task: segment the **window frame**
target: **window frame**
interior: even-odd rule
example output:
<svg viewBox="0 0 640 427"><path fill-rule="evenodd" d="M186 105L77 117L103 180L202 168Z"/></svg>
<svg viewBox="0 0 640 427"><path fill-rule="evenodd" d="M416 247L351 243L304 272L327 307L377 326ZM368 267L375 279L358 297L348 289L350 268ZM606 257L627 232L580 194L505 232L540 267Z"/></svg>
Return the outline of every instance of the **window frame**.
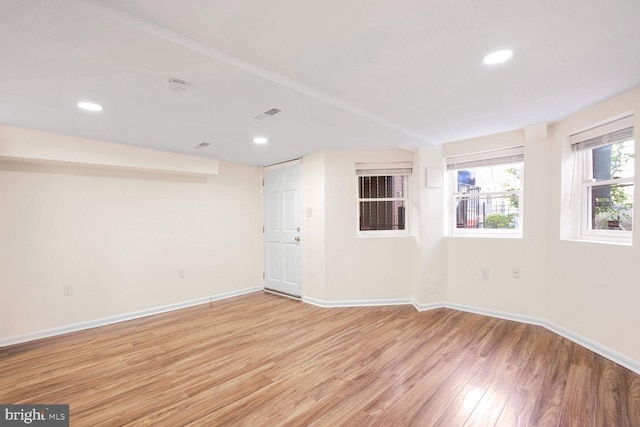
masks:
<svg viewBox="0 0 640 427"><path fill-rule="evenodd" d="M619 244L632 244L633 230L597 229L592 228L593 205L592 196L593 187L620 185L633 185L635 193L635 160L633 160L633 175L597 181L593 176L593 150L603 147L621 143L633 139L634 154L635 156L635 138L634 115L631 114L571 135L569 139L571 146L574 163L574 169L572 183L572 191L579 191L578 203L579 207L579 223L573 227L577 230L575 238L579 240ZM611 142L605 141L611 134L630 128L631 139L615 139ZM595 139L603 139L602 143L594 143ZM583 167L577 167L576 163L581 163ZM581 162L578 156L584 157ZM576 215L572 219L576 221ZM632 215L632 225L634 219Z"/></svg>
<svg viewBox="0 0 640 427"><path fill-rule="evenodd" d="M412 162L398 162L394 163L370 164L356 164L355 191L356 189L356 237L383 237L404 236L409 235L410 222L409 207L410 179L412 172ZM403 202L404 210L404 229L392 230L361 230L361 202L385 202L392 202L399 201ZM360 198L360 178L365 177L386 177L390 176L404 176L403 197L365 198Z"/></svg>
<svg viewBox="0 0 640 427"><path fill-rule="evenodd" d="M623 178L613 179L602 181L582 182L581 197L581 236L590 238L597 237L604 237L617 240L631 240L633 234L632 230L620 230L598 229L592 228L592 210L591 212L592 201L591 188L601 186L631 183L635 188L634 177Z"/></svg>
<svg viewBox="0 0 640 427"><path fill-rule="evenodd" d="M524 221L524 185L525 173L524 150L523 145L485 152L468 154L460 156L446 158L448 188L447 189L448 204L447 217L448 231L447 235L451 237L510 238L522 238ZM470 168L476 168L489 167L510 164L519 164L520 176L520 188L516 190L493 191L481 192L473 195L479 199L495 197L505 197L516 194L518 198L518 225L512 229L484 228L457 228L457 209L464 193L457 191L458 185L458 171Z"/></svg>

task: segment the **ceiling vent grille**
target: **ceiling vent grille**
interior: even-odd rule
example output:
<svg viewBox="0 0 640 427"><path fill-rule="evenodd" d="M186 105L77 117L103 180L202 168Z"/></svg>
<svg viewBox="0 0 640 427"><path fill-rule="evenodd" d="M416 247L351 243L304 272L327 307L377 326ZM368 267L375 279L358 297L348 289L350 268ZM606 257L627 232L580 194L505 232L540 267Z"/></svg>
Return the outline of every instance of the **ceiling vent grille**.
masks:
<svg viewBox="0 0 640 427"><path fill-rule="evenodd" d="M166 86L169 91L173 93L182 93L187 92L188 88L188 84L184 81L179 79L168 79L166 82Z"/></svg>
<svg viewBox="0 0 640 427"><path fill-rule="evenodd" d="M271 117L281 112L282 110L276 108L272 108L268 110L253 117L254 119L258 120L262 120L266 118Z"/></svg>

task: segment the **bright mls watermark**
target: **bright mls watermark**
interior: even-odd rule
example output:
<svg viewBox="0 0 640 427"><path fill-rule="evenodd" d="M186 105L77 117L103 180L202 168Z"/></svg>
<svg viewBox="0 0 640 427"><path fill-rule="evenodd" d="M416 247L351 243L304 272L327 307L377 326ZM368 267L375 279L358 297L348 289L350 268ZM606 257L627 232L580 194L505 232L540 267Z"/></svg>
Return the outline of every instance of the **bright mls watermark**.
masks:
<svg viewBox="0 0 640 427"><path fill-rule="evenodd" d="M69 427L69 405L6 405L0 404L0 427L20 426L55 427Z"/></svg>

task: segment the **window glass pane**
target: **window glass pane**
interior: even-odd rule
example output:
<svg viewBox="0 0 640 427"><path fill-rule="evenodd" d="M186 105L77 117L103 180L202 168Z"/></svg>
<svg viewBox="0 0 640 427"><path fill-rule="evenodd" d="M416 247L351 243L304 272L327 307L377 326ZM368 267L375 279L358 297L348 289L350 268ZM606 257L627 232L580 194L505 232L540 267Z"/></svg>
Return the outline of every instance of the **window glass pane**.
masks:
<svg viewBox="0 0 640 427"><path fill-rule="evenodd" d="M591 228L597 230L613 230L632 231L633 205L633 184L611 184L609 185L594 185L591 189Z"/></svg>
<svg viewBox="0 0 640 427"><path fill-rule="evenodd" d="M405 192L405 184L406 176L361 176L359 179L359 198L362 199L389 198L404 198Z"/></svg>
<svg viewBox="0 0 640 427"><path fill-rule="evenodd" d="M457 197L456 218L456 228L461 229L474 229L478 228L495 229L515 229L519 228L519 196L516 194L494 195L471 194L467 195L462 195Z"/></svg>
<svg viewBox="0 0 640 427"><path fill-rule="evenodd" d="M593 178L597 181L610 180L608 179L634 177L634 140L629 140L597 148L592 150Z"/></svg>
<svg viewBox="0 0 640 427"><path fill-rule="evenodd" d="M467 192L496 192L521 189L521 163L511 163L491 166L471 168L457 171L457 184L458 192L466 193Z"/></svg>
<svg viewBox="0 0 640 427"><path fill-rule="evenodd" d="M627 123L623 128L617 127L623 123L615 121L584 132L588 139L580 140L574 137L581 134L572 135L574 153L572 177L572 193L568 214L571 220L568 237L576 237L590 240L626 244L631 242L633 223L634 175L635 152L634 128ZM599 128L604 133L598 134Z"/></svg>
<svg viewBox="0 0 640 427"><path fill-rule="evenodd" d="M405 230L405 201L360 201L360 231L381 230Z"/></svg>
<svg viewBox="0 0 640 427"><path fill-rule="evenodd" d="M401 175L386 175L382 176L358 176L359 192L359 231L368 231L406 230L406 194L407 176Z"/></svg>
<svg viewBox="0 0 640 427"><path fill-rule="evenodd" d="M454 196L455 206L455 228L460 229L520 229L520 205L519 192L521 188L521 177L522 163L510 163L481 167L477 167L454 171L455 175L457 195Z"/></svg>

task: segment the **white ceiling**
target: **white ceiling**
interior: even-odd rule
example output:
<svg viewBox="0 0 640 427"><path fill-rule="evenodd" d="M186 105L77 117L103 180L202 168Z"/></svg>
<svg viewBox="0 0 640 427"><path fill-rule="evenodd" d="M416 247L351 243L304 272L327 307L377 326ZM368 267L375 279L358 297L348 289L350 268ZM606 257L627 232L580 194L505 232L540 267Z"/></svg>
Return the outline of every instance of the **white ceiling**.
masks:
<svg viewBox="0 0 640 427"><path fill-rule="evenodd" d="M522 128L527 125L558 120L589 105L640 84L640 0L483 0L316 0L0 0L0 123L208 157L254 165L269 165L324 149L435 146L445 142ZM502 46L515 50L511 62L490 69L481 63L482 55ZM80 99L96 100L105 107L101 114L82 112L75 107ZM169 77L188 81L188 93L170 93L164 85ZM273 107L283 110L279 115L257 121L254 116ZM251 143L255 135L266 135L271 141L262 147ZM212 144L204 149L192 148L203 142Z"/></svg>

